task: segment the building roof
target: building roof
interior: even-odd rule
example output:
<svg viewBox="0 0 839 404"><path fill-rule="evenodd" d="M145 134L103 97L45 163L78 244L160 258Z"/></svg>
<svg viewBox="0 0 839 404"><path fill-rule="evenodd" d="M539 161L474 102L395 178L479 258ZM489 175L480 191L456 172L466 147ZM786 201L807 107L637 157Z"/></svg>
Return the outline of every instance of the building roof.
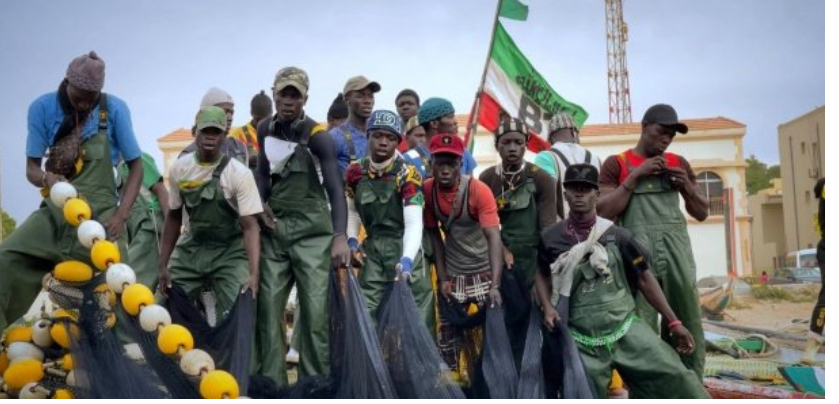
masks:
<svg viewBox="0 0 839 404"><path fill-rule="evenodd" d="M638 134L641 132L641 123L632 123L628 124L588 124L583 127L580 134L584 136L609 135ZM745 128L747 125L725 117L717 117L713 118L691 119L683 120L690 130L707 130L722 129ZM469 124L468 120L469 116L465 114L461 115L456 115L457 122L460 127L465 128Z"/></svg>
<svg viewBox="0 0 839 404"><path fill-rule="evenodd" d="M192 132L188 129L184 128L180 128L157 139L159 143L167 143L187 141L191 141L193 139Z"/></svg>

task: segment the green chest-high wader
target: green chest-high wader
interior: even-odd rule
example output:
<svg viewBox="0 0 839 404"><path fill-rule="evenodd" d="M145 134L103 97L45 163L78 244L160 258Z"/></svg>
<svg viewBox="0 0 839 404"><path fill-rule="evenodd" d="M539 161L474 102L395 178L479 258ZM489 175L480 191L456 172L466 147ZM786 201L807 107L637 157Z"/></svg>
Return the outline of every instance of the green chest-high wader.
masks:
<svg viewBox="0 0 839 404"><path fill-rule="evenodd" d="M126 261L134 270L137 276L137 281L155 291L157 285L160 249L160 242L162 235L164 219L163 210L151 190L141 185L140 191L131 210L129 218L126 223L128 252L128 257ZM118 168L120 182L119 187L123 187L128 178L128 172L124 162Z"/></svg>
<svg viewBox="0 0 839 404"><path fill-rule="evenodd" d="M571 290L569 322L571 333L579 349L589 379L593 385L598 398L608 398L608 389L614 369L618 371L635 398L709 398L702 385L692 372L683 365L675 351L666 343L657 337L651 328L636 316L634 299L629 288L622 258L613 236L607 233L604 238L611 272L607 275L598 273L590 264L587 257L577 266Z"/></svg>
<svg viewBox="0 0 839 404"><path fill-rule="evenodd" d="M693 255L685 217L680 208L680 194L659 176L649 176L639 180L625 210L619 218L619 225L632 231L637 239L647 248L650 254L650 266L655 276L659 281L667 301L678 318L694 337L697 349L690 355L682 356L683 363L702 380L705 360L705 347L701 316L696 285L696 266ZM662 338L675 347L676 341L669 337L666 324L662 325L657 313L640 294L637 299L638 313L655 331L662 330ZM635 169L626 161L629 171Z"/></svg>
<svg viewBox="0 0 839 404"><path fill-rule="evenodd" d="M368 175L369 161L364 161L363 175L355 190L354 202L368 236L364 242L366 255L363 269L359 276L360 284L372 317L376 319L379 306L388 282L393 282L397 274L395 268L401 259L403 251L403 236L405 229L402 200L395 178L384 179L380 178L373 179ZM421 318L429 331L433 336L433 296L429 274L420 252L414 259L414 267L409 281Z"/></svg>
<svg viewBox="0 0 839 404"><path fill-rule="evenodd" d="M82 261L92 266L89 249L79 243L77 229L66 222L62 211L48 197L43 200L40 208L36 211L0 245L0 331L25 314L32 304L40 291L42 278L60 262L70 260ZM82 142L80 148L81 170L68 180L91 207L92 219L104 224L116 212L118 200L107 127L108 123L107 96L103 93L100 98L98 133ZM123 236L119 242L122 257L128 257Z"/></svg>
<svg viewBox="0 0 839 404"><path fill-rule="evenodd" d="M196 300L203 291L212 291L216 301L215 316L210 315L212 308L205 307L208 313L209 323L214 325L213 318L220 322L226 316L235 303L239 292L249 276L249 262L244 245L244 236L239 220L239 215L226 199L220 184L220 176L230 161L230 157L223 155L210 181L194 189L179 191L186 211L189 216L189 231L175 249L169 262L169 269L172 282L182 288L187 295Z"/></svg>
<svg viewBox="0 0 839 404"><path fill-rule="evenodd" d="M273 234L262 234L262 249L263 263L258 297L257 322L257 374L269 377L282 386L287 384L286 364L285 360L288 344L285 337L285 307L292 287L296 284L300 317L295 324L299 329L300 377L329 374L329 340L327 307L328 273L331 269L332 222L324 188L319 179L314 158L308 148L309 133L305 133L281 173L272 175L270 198L268 202L277 220ZM318 136L329 136L318 132Z"/></svg>
<svg viewBox="0 0 839 404"><path fill-rule="evenodd" d="M525 175L524 181L511 189L507 190L496 196L496 202L501 225L501 236L504 245L513 256L514 262L513 278L521 293L521 297L528 300L515 305L519 307L528 307L537 267L537 258L540 233L538 207L536 199L536 187L534 166L528 166ZM529 316L525 313L521 313L517 322L511 324L508 317L507 328L516 365L520 365L526 339L527 323Z"/></svg>

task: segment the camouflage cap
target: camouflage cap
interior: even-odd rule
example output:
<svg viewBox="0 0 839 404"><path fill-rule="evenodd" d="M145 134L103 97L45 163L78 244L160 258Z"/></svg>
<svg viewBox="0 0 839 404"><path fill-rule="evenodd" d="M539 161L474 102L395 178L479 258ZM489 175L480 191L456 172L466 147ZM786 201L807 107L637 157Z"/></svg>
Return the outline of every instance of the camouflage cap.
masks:
<svg viewBox="0 0 839 404"><path fill-rule="evenodd" d="M309 79L306 72L296 67L285 67L278 71L275 77L274 85L272 89L275 94L279 92L285 88L290 86L296 88L303 96L307 95L309 87Z"/></svg>
<svg viewBox="0 0 839 404"><path fill-rule="evenodd" d="M197 131L201 131L207 128L216 128L224 132L227 128L227 117L226 113L222 108L214 106L206 106L201 108L196 116L196 120L195 123Z"/></svg>

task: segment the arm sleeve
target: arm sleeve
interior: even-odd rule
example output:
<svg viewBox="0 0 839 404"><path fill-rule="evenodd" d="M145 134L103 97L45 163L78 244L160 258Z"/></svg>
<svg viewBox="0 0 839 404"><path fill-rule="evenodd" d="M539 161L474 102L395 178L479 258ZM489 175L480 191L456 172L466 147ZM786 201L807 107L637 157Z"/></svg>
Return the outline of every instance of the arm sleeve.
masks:
<svg viewBox="0 0 839 404"><path fill-rule="evenodd" d="M620 165L615 156L610 156L603 164L600 172L599 183L601 188L606 187L616 188L620 186Z"/></svg>
<svg viewBox="0 0 839 404"><path fill-rule="evenodd" d="M27 119L27 124L28 130L26 152L28 158L43 158L47 150L50 146L45 122L45 114L43 105L36 100L29 107Z"/></svg>
<svg viewBox="0 0 839 404"><path fill-rule="evenodd" d="M254 172L254 176L261 199L264 203L268 199L270 187L270 166L264 150L265 137L267 137L269 125L268 120L264 120L258 127L257 132L257 140L259 148L257 159L257 167Z"/></svg>
<svg viewBox="0 0 839 404"><path fill-rule="evenodd" d="M347 209L348 213L347 222L347 228L346 233L348 238L358 238L359 230L361 226L361 219L359 214L356 209L354 202L351 198L347 197Z"/></svg>
<svg viewBox="0 0 839 404"><path fill-rule="evenodd" d="M345 233L347 226L347 205L342 178L340 177L335 156L335 145L330 136L325 132L318 132L312 134L309 141L309 147L315 157L319 159L322 171L324 188L325 188L329 198L333 223L333 233Z"/></svg>
<svg viewBox="0 0 839 404"><path fill-rule="evenodd" d="M548 150L538 153L533 163L549 175L555 179L557 175L553 157L551 155L552 152Z"/></svg>
<svg viewBox="0 0 839 404"><path fill-rule="evenodd" d="M142 153L136 138L133 128L130 111L128 107L121 99L109 98L108 102L110 110L109 114L111 122L113 126L114 136L117 142L118 149L124 160L129 162L141 157Z"/></svg>
<svg viewBox="0 0 839 404"><path fill-rule="evenodd" d="M483 229L496 228L500 226L500 220L498 215L496 201L489 187L477 180L473 180L470 185L470 199L468 203L471 215L477 219Z"/></svg>
<svg viewBox="0 0 839 404"><path fill-rule="evenodd" d="M536 175L537 196L539 221L539 229L543 230L554 224L557 218L556 205L556 183L552 177L540 169Z"/></svg>
<svg viewBox="0 0 839 404"><path fill-rule="evenodd" d="M403 251L402 256L414 260L421 246L423 230L423 210L422 205L408 205L403 207L403 213L405 224L405 228L403 236Z"/></svg>

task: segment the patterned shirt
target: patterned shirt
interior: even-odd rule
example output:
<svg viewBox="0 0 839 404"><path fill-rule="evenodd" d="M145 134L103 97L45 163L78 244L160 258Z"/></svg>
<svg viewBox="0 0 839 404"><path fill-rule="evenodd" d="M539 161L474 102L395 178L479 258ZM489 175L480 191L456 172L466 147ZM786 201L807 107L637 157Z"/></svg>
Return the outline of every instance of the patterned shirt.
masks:
<svg viewBox="0 0 839 404"><path fill-rule="evenodd" d="M414 166L408 164L400 157L396 157L391 165L381 172L376 172L371 166L365 174L363 167L367 164L368 157L364 157L349 166L346 175L346 194L349 199L354 198L356 188L364 175L368 175L370 179L389 181L396 181L396 186L400 193L402 200L404 206L424 206L424 196L422 190L422 179L419 173Z"/></svg>

